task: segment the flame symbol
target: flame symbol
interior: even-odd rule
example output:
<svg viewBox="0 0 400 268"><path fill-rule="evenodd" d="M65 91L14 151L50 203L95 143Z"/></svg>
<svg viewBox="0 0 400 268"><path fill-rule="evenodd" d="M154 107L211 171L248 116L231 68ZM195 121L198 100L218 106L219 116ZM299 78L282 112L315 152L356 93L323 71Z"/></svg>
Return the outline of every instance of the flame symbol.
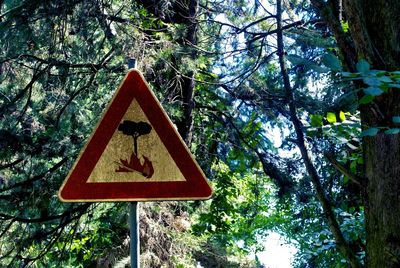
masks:
<svg viewBox="0 0 400 268"><path fill-rule="evenodd" d="M151 178L154 173L154 169L152 163L146 156L142 156L144 160L143 164L141 164L141 162L139 158L133 153L132 153L129 162L128 160L120 159L119 168L115 171L118 172L137 172L141 173L144 177L149 178Z"/></svg>

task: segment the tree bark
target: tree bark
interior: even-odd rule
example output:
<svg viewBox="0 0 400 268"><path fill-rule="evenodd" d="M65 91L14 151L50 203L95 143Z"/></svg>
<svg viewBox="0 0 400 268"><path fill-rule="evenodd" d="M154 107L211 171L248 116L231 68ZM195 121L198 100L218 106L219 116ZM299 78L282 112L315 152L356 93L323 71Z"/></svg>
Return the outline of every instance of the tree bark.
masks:
<svg viewBox="0 0 400 268"><path fill-rule="evenodd" d="M365 162L365 173L367 180L367 191L365 211L367 242L366 250L367 256L366 262L368 267L400 267L400 261L400 149L400 135L389 135L379 132L376 136L363 138L363 146ZM373 1L369 0L359 1L348 1L344 4L349 17L353 18L353 23L349 22L350 30L359 56L368 60L374 69L382 69L391 71L400 69L400 18L399 14L400 2L395 0L383 1ZM393 127L392 117L400 114L400 95L392 89L376 98L372 104L361 107L361 119L364 127L386 126Z"/></svg>
<svg viewBox="0 0 400 268"><path fill-rule="evenodd" d="M182 89L182 100L183 116L182 120L178 124L178 130L186 144L190 147L192 141L193 125L194 92L195 86L195 70L188 70L185 74L183 78ZM190 0L188 6L188 13L189 15L187 23L186 22L187 28L186 37L184 41L184 44L187 48L189 52L189 56L191 60L195 60L197 57L197 53L193 46L193 45L197 45L197 31L198 27L197 18L199 6L198 0Z"/></svg>
<svg viewBox="0 0 400 268"><path fill-rule="evenodd" d="M390 135L379 132L376 136L363 138L363 148L365 167L365 174L367 187L365 199L365 221L367 238L366 255L366 267L400 267L400 150L400 138L398 134ZM351 38L356 52L349 51L341 47L341 51L345 58L352 58L365 59L371 64L373 69L380 69L389 71L400 70L400 1L396 0L343 0L345 14L348 19ZM397 90L389 89L389 91L375 98L372 103L360 106L362 124L364 128L375 127L400 127L392 122L392 117L400 115L400 95ZM330 27L339 43L343 43L343 35L334 31L335 25L326 15L324 18ZM321 9L318 5L324 1L312 0L315 7ZM354 70L354 65L349 68Z"/></svg>

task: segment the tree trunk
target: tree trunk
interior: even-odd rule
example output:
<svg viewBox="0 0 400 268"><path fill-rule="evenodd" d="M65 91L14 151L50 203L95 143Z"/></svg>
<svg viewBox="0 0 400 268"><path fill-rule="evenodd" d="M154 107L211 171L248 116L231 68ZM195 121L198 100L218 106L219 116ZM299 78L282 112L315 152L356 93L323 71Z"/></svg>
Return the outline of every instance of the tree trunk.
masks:
<svg viewBox="0 0 400 268"><path fill-rule="evenodd" d="M137 2L142 4L147 10L155 15L163 21L169 23L182 24L186 24L186 31L185 36L182 40L182 42L178 41L178 43L184 47L187 52L187 56L190 60L194 60L198 57L196 49L192 47L197 45L197 39L198 23L197 18L199 14L199 0L193 0L171 1L170 10L163 8L160 1L150 0L137 0ZM195 84L195 76L196 72L193 68L182 72L182 79L181 94L183 117L177 124L178 131L189 148L192 142L193 122L194 94Z"/></svg>
<svg viewBox="0 0 400 268"><path fill-rule="evenodd" d="M178 124L178 130L186 144L190 147L192 141L193 123L194 94L195 84L195 70L188 70L184 75L183 79L182 88L182 96L183 116L182 120ZM189 15L187 23L186 22L187 28L186 37L184 41L184 44L189 52L189 58L194 61L197 57L197 52L192 46L197 44L197 33L198 25L197 18L198 14L199 4L198 0L190 0L188 4L188 13Z"/></svg>
<svg viewBox="0 0 400 268"><path fill-rule="evenodd" d="M399 135L388 135L380 132L376 136L364 138L363 143L365 163L365 173L367 180L367 191L365 212L367 241L367 267L400 267L400 261L400 140ZM383 1L369 0L360 1L346 0L345 6L349 22L350 29L359 57L367 59L375 69L393 70L400 69L400 18L399 14L400 8L400 2L396 0ZM361 119L365 128L372 127L386 126L393 127L392 117L400 114L400 100L398 92L391 89L388 93L380 95L371 105L361 107Z"/></svg>
<svg viewBox="0 0 400 268"><path fill-rule="evenodd" d="M384 267L400 267L400 135L389 135L379 132L376 136L363 138L363 150L364 154L366 183L365 212L367 240L366 255L366 266L379 268ZM396 0L344 0L344 11L349 24L350 33L357 55L349 55L349 51L342 50L345 59L350 58L366 59L372 65L372 69L380 69L389 71L400 70L400 1ZM389 89L389 91L375 98L371 104L360 106L362 124L364 128L377 127L400 127L392 122L392 116L400 116L400 95L397 89ZM339 43L343 42L343 32L339 34L333 31ZM314 7L321 9L323 1L313 0ZM333 28L332 18L325 16L324 18L331 28ZM354 66L349 66L349 69L354 69Z"/></svg>
<svg viewBox="0 0 400 268"><path fill-rule="evenodd" d="M366 175L368 179L367 194L367 201L365 214L366 220L367 246L367 267L400 267L400 164L400 140L398 135L391 135L379 134L373 137L364 138L364 151L365 157Z"/></svg>

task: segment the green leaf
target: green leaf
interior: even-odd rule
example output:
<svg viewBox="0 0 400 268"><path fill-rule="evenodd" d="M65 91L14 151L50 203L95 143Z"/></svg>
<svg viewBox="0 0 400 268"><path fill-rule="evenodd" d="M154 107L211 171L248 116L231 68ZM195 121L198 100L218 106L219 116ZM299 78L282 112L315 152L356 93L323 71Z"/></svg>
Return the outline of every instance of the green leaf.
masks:
<svg viewBox="0 0 400 268"><path fill-rule="evenodd" d="M367 77L363 79L364 83L372 87L380 87L378 86L382 85L382 81L381 81L376 77Z"/></svg>
<svg viewBox="0 0 400 268"><path fill-rule="evenodd" d="M340 111L339 116L340 120L342 121L346 120L346 116L345 116L344 112Z"/></svg>
<svg viewBox="0 0 400 268"><path fill-rule="evenodd" d="M400 84L396 84L392 83L387 85L390 87L393 88L400 88Z"/></svg>
<svg viewBox="0 0 400 268"><path fill-rule="evenodd" d="M342 76L347 77L351 77L352 78L357 77L357 74L349 72L341 72Z"/></svg>
<svg viewBox="0 0 400 268"><path fill-rule="evenodd" d="M207 67L208 66L204 63L199 63L198 66L200 69L206 69Z"/></svg>
<svg viewBox="0 0 400 268"><path fill-rule="evenodd" d="M369 136L374 136L378 133L379 129L374 127L375 128L370 128L363 131L362 131L361 135L362 137Z"/></svg>
<svg viewBox="0 0 400 268"><path fill-rule="evenodd" d="M310 64L310 61L299 56L294 54L288 54L286 58L294 65L302 65L302 64L306 65Z"/></svg>
<svg viewBox="0 0 400 268"><path fill-rule="evenodd" d="M400 123L400 116L393 116L392 119L393 122L396 123Z"/></svg>
<svg viewBox="0 0 400 268"><path fill-rule="evenodd" d="M400 133L400 128L392 128L387 130L383 133L388 134L396 134Z"/></svg>
<svg viewBox="0 0 400 268"><path fill-rule="evenodd" d="M342 29L344 33L347 33L349 29L349 25L347 21L345 22L346 21L341 21L341 23Z"/></svg>
<svg viewBox="0 0 400 268"><path fill-rule="evenodd" d="M311 126L314 127L319 127L323 125L323 120L322 122L323 117L321 115L317 115L311 114L310 116L311 122Z"/></svg>
<svg viewBox="0 0 400 268"><path fill-rule="evenodd" d="M365 89L363 89L363 90L365 94L373 96L378 96L385 92L384 91L377 87L369 87Z"/></svg>
<svg viewBox="0 0 400 268"><path fill-rule="evenodd" d="M328 112L326 116L328 122L331 123L335 123L337 122L336 115L335 113L329 112Z"/></svg>
<svg viewBox="0 0 400 268"><path fill-rule="evenodd" d="M359 100L359 104L367 104L371 102L374 98L374 96L370 95L366 95L364 96Z"/></svg>
<svg viewBox="0 0 400 268"><path fill-rule="evenodd" d="M213 78L218 78L218 75L212 72L210 72L209 75Z"/></svg>
<svg viewBox="0 0 400 268"><path fill-rule="evenodd" d="M332 53L327 53L323 55L322 60L325 65L326 66L332 70L335 71L341 71L342 69L341 63L339 59Z"/></svg>
<svg viewBox="0 0 400 268"><path fill-rule="evenodd" d="M311 69L319 73L325 73L329 71L329 69L320 66L314 62L305 58L303 58L299 56L294 54L291 54L286 57L294 66L299 65L303 65L307 67L309 69Z"/></svg>
<svg viewBox="0 0 400 268"><path fill-rule="evenodd" d="M325 67L320 66L316 64L312 64L314 63L310 64L309 63L308 67L313 70L317 72L318 73L325 73L329 72L329 69Z"/></svg>
<svg viewBox="0 0 400 268"><path fill-rule="evenodd" d="M382 82L387 83L389 83L393 82L392 79L391 79L387 76L381 76L377 78Z"/></svg>
<svg viewBox="0 0 400 268"><path fill-rule="evenodd" d="M365 60L363 59L361 60L357 63L356 68L360 73L364 74L368 73L368 72L370 69L370 64Z"/></svg>

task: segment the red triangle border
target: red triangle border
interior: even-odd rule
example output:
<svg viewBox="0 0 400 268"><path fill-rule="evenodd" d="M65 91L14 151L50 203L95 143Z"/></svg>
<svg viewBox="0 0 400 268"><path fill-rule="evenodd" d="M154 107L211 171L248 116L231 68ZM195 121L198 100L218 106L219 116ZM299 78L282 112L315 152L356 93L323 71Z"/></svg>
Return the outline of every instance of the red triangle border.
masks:
<svg viewBox="0 0 400 268"><path fill-rule="evenodd" d="M188 200L207 199L211 197L212 190L205 176L168 117L155 96L151 91L144 78L139 71L133 69L128 72L95 130L74 165L59 191L59 198L65 202L87 202L110 201L142 201L165 200ZM130 105L134 99L136 99L147 118L187 181L134 182L112 182L90 183L86 182Z"/></svg>

